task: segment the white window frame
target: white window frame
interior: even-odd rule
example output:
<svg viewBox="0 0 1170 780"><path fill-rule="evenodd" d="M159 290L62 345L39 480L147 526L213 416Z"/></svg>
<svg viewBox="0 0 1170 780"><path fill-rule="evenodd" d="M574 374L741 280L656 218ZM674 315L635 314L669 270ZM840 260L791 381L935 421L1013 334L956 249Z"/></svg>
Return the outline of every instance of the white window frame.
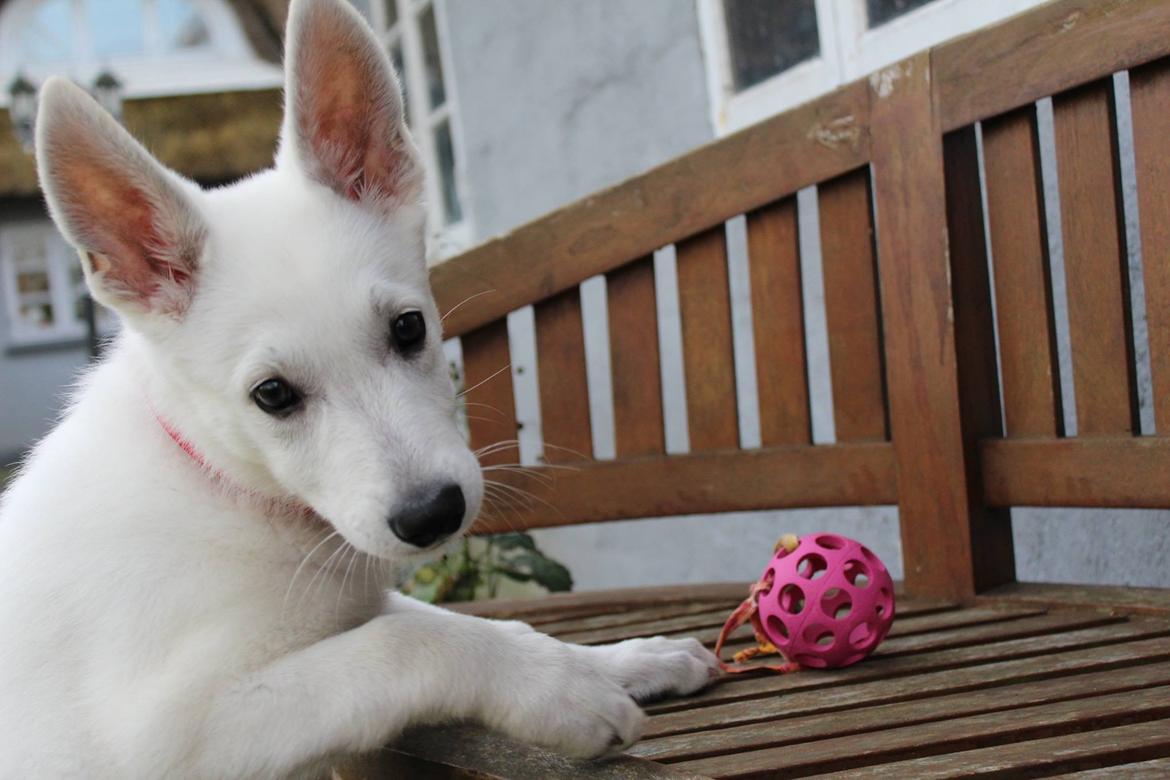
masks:
<svg viewBox="0 0 1170 780"><path fill-rule="evenodd" d="M143 0L143 34L147 49L145 53L98 58L91 50L86 29L86 5L102 0L71 0L72 25L70 39L78 45L68 60L34 63L21 61L20 39L27 19L42 0L11 0L0 7L0 85L7 86L20 72L38 84L52 75L62 75L87 86L104 70L111 70L122 83L124 99L243 90L273 89L284 84L280 66L260 59L250 45L235 13L224 0L188 0L200 13L207 25L213 41L211 49L188 52L163 50L159 42L155 0ZM10 98L6 89L0 91L0 106L6 106Z"/></svg>
<svg viewBox="0 0 1170 780"><path fill-rule="evenodd" d="M1043 4L1050 0L937 0L869 30L865 0L814 0L821 53L737 94L731 76L730 53L723 11L723 0L696 0L702 45L705 55L712 124L717 136L726 135L812 99L941 42L968 33Z"/></svg>
<svg viewBox="0 0 1170 780"><path fill-rule="evenodd" d="M51 221L45 218L5 222L0 225L0 269L4 282L4 315L9 321L9 346L24 347L82 340L87 336L87 323L76 315L76 299L85 292L85 281L74 283L71 270L80 263L76 253L60 235ZM14 238L32 233L44 238L46 250L46 269L49 280L48 301L53 309L54 323L49 327L34 327L26 325L20 316L21 297L17 280L18 269L12 256L11 245ZM113 328L112 318L102 317L100 332L108 332Z"/></svg>
<svg viewBox="0 0 1170 780"><path fill-rule="evenodd" d="M458 101L447 33L446 4L443 0L370 0L370 20L385 50L389 53L395 44L401 44L404 70L399 76L404 81L412 134L421 155L425 171L424 188L428 211L429 231L428 263L437 263L471 246L474 237L472 217L461 162L465 157L459 120ZM433 8L446 101L439 107L433 110L429 104L420 17L429 8ZM462 218L449 224L445 220L442 183L434 132L445 121L449 123L454 157L454 181ZM389 28L384 2L396 2L398 18L394 26Z"/></svg>

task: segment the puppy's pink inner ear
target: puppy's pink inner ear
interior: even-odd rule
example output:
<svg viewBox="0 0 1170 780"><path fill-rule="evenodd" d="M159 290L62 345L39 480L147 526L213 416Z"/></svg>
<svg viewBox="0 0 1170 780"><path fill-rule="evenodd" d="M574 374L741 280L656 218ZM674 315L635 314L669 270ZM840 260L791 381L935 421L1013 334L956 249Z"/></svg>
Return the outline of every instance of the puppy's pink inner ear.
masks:
<svg viewBox="0 0 1170 780"><path fill-rule="evenodd" d="M362 35L325 17L307 20L298 49L296 127L309 173L342 196L351 200L400 200L411 197L416 164L407 145L392 77L379 52L358 36Z"/></svg>
<svg viewBox="0 0 1170 780"><path fill-rule="evenodd" d="M158 204L153 203L143 190L126 180L125 172L90 162L74 160L72 166L66 166L72 209L86 213L77 215L85 233L91 236L89 256L93 270L103 275L103 283L115 296L135 300L147 308L173 314L180 313L181 305L175 296L158 296L164 282L187 288L191 283L197 261L196 248L183 246L181 238L161 228L162 220Z"/></svg>

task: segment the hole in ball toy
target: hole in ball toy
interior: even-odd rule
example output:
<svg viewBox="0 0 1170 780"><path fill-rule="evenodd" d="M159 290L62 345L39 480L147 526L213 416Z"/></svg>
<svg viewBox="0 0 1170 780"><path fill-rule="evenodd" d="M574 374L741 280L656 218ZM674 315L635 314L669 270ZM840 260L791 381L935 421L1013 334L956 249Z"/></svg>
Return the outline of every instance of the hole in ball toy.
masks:
<svg viewBox="0 0 1170 780"><path fill-rule="evenodd" d="M845 545L845 540L838 536L830 534L823 534L815 538L816 544L824 548L831 550L836 550L843 549Z"/></svg>
<svg viewBox="0 0 1170 780"><path fill-rule="evenodd" d="M797 565L797 572L799 576L809 580L816 580L826 573L828 566L824 557L815 553L810 553L802 558Z"/></svg>
<svg viewBox="0 0 1170 780"><path fill-rule="evenodd" d="M853 559L849 559L845 564L843 568L843 573L847 581L852 585L859 588L863 588L867 587L870 581L869 569L860 561Z"/></svg>
<svg viewBox="0 0 1170 780"><path fill-rule="evenodd" d="M860 623L852 629L849 635L848 640L851 645L857 648L863 648L874 638L874 632L871 628L868 623Z"/></svg>
<svg viewBox="0 0 1170 780"><path fill-rule="evenodd" d="M771 638L778 644L786 644L790 637L788 629L784 622L774 615L770 615L766 622L766 628Z"/></svg>
<svg viewBox="0 0 1170 780"><path fill-rule="evenodd" d="M797 586L793 584L787 584L781 590L778 600L778 604L783 611L793 615L800 614L804 608L805 602L805 597L803 591Z"/></svg>
<svg viewBox="0 0 1170 780"><path fill-rule="evenodd" d="M763 576L763 581L767 583L765 588L760 593L761 597L768 595L774 587L776 573L774 567L769 567Z"/></svg>
<svg viewBox="0 0 1170 780"><path fill-rule="evenodd" d="M864 557L878 570L884 570L884 566L876 555L866 546L861 546L861 551Z"/></svg>
<svg viewBox="0 0 1170 780"><path fill-rule="evenodd" d="M836 636L827 628L822 624L815 624L805 627L802 633L802 637L805 642L814 645L821 650L826 650L830 648L835 644Z"/></svg>
<svg viewBox="0 0 1170 780"><path fill-rule="evenodd" d="M850 595L840 588L831 588L821 597L821 609L827 616L839 620L847 617L852 611L853 604Z"/></svg>

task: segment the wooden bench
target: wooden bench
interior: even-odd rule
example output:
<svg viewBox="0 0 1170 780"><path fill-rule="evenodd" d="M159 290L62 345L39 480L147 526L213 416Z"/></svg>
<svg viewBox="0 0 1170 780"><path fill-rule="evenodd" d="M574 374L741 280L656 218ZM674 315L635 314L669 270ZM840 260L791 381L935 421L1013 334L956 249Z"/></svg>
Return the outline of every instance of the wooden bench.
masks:
<svg viewBox="0 0 1170 780"><path fill-rule="evenodd" d="M780 508L897 504L905 566L904 587L893 633L872 659L847 670L732 678L695 697L654 704L646 738L617 762L581 766L468 726L415 732L373 760L371 773L401 771L403 776L546 777L954 777L982 772L1010 776L1170 776L1170 595L1164 591L1017 584L1009 506L1170 507L1170 224L1170 2L1070 0L1053 4L926 52L540 219L434 269L433 280L450 336L460 338L470 401L491 409L468 423L476 448L517 435L506 314L534 305L543 432L548 461L561 464L592 453L579 284L599 274L606 278L617 458L574 462L575 470L545 468L551 483L524 482L542 501L481 523L481 532L620 519ZM662 632L712 639L743 584L569 595L528 603L475 605L482 614L523 618L567 640L597 642ZM812 444L794 192L817 184L836 443ZM1155 421L1163 435L1141 435L1112 73L1129 73ZM746 214L762 448L740 448L724 222ZM1035 101L1052 96L1078 435L1065 435ZM665 454L652 252L670 244L676 248L690 452ZM484 463L514 460L514 454L496 453Z"/></svg>

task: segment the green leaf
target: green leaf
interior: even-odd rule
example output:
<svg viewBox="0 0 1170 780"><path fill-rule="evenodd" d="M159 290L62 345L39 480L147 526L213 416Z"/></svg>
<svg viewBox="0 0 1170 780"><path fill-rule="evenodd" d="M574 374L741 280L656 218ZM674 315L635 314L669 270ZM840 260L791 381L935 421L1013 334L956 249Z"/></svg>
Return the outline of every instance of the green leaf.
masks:
<svg viewBox="0 0 1170 780"><path fill-rule="evenodd" d="M570 591L573 584L571 574L565 566L538 553L527 553L516 557L515 562L522 565L530 571L535 581L552 592Z"/></svg>
<svg viewBox="0 0 1170 780"><path fill-rule="evenodd" d="M496 571L503 576L516 582L524 583L533 581L534 578L532 574L505 567L497 567Z"/></svg>
<svg viewBox="0 0 1170 780"><path fill-rule="evenodd" d="M535 551L536 547L535 542L529 534L518 532L511 532L496 535L490 538L490 542L500 550L504 550L525 549Z"/></svg>

